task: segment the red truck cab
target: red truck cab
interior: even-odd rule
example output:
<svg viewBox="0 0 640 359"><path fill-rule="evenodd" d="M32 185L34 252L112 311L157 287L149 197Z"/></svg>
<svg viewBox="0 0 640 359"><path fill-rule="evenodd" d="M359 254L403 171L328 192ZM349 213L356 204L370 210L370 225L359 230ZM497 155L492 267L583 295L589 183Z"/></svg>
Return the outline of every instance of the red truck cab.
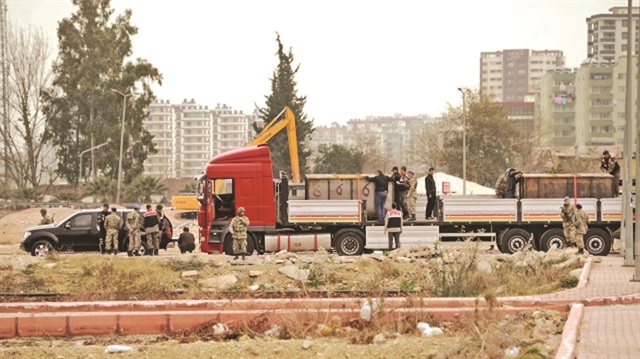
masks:
<svg viewBox="0 0 640 359"><path fill-rule="evenodd" d="M198 223L200 227L201 243L201 251L208 253L223 252L224 244L223 231L216 229L222 227L234 217L238 208L243 206L246 210L245 215L250 219L250 231L255 227L263 229L275 228L276 222L276 213L274 198L275 194L272 165L269 149L267 145L259 145L236 149L213 157L207 165L204 174L199 177L200 183L200 206L198 216Z"/></svg>

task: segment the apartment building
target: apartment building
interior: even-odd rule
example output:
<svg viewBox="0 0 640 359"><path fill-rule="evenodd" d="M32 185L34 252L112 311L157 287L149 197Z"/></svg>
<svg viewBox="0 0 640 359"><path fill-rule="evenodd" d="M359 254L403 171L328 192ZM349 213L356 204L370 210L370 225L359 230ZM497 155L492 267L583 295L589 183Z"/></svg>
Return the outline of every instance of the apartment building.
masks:
<svg viewBox="0 0 640 359"><path fill-rule="evenodd" d="M622 56L626 56L627 52L627 39L629 35L628 16L627 7L614 7L609 9L609 13L594 15L586 19L587 27L588 58L598 62L615 62ZM631 14L635 14L633 22L634 35L631 40L634 48L634 54L638 54L636 46L639 26L637 14L640 14L640 8L634 7Z"/></svg>
<svg viewBox="0 0 640 359"><path fill-rule="evenodd" d="M245 146L249 139L249 125L248 116L244 115L243 111L234 109L230 106L217 104L212 110L213 121L212 142L213 146L212 150L213 156L239 147Z"/></svg>
<svg viewBox="0 0 640 359"><path fill-rule="evenodd" d="M539 121L538 130L541 131L541 146L546 148L555 147L559 147L574 146L576 142L576 103L581 99L576 97L576 76L577 69L560 69L556 70L551 70L542 77L540 92L536 96L536 116Z"/></svg>
<svg viewBox="0 0 640 359"><path fill-rule="evenodd" d="M214 125L212 113L207 106L196 103L195 99L185 100L181 104L175 106L175 132L176 136L175 149L175 165L177 177L192 177L202 172L206 164L211 159L213 152L213 137Z"/></svg>
<svg viewBox="0 0 640 359"><path fill-rule="evenodd" d="M144 121L144 125L153 137L153 142L157 153L149 155L147 159L144 163L144 174L164 178L172 178L176 176L174 161L175 133L174 130L174 106L167 100L156 100L148 106L149 115Z"/></svg>
<svg viewBox="0 0 640 359"><path fill-rule="evenodd" d="M542 77L548 70L565 67L565 58L562 51L553 50L509 49L495 52L482 52L480 58L480 85L481 93L487 95L493 95L497 102L525 102L525 97L539 91Z"/></svg>

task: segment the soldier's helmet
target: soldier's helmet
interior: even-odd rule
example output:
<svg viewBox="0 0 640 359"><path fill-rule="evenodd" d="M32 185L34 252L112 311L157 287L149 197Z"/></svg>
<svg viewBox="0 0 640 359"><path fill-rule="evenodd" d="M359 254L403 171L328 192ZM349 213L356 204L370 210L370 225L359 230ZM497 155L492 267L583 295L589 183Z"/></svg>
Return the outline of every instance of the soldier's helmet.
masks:
<svg viewBox="0 0 640 359"><path fill-rule="evenodd" d="M243 207L239 207L237 211L239 213L237 214L243 213L245 212L245 208Z"/></svg>
<svg viewBox="0 0 640 359"><path fill-rule="evenodd" d="M163 205L161 204L157 204L156 209L157 210L161 210L163 209Z"/></svg>
<svg viewBox="0 0 640 359"><path fill-rule="evenodd" d="M41 214L44 215L48 212L47 211L45 208L42 208L40 211Z"/></svg>
<svg viewBox="0 0 640 359"><path fill-rule="evenodd" d="M135 210L137 210L141 209L141 206L137 204L133 206L134 211Z"/></svg>

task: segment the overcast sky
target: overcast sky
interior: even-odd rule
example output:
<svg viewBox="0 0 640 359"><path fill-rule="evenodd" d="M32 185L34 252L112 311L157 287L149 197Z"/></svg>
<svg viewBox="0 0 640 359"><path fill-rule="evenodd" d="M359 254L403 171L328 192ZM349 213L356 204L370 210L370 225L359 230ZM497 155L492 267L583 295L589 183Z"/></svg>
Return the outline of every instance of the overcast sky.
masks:
<svg viewBox="0 0 640 359"><path fill-rule="evenodd" d="M586 18L594 14L607 12L612 6L626 6L626 0L517 0L365 1L203 0L162 1L158 0L112 0L112 6L118 14L128 7L133 11L132 23L139 27L139 34L133 38L134 56L149 59L164 75L164 84L155 90L158 97L176 102L192 97L202 104L225 103L246 112L252 112L254 102L263 105L265 96L270 90L269 79L276 64L275 31L279 32L284 45L293 48L296 62L302 64L297 78L299 93L308 96L306 112L318 124L343 123L352 118L362 118L368 115L419 114L440 115L448 103L457 104L461 102L457 87L478 87L480 52L514 48L551 49L564 51L568 66L578 66L586 57L587 37ZM40 27L51 36L52 46L56 46L57 22L76 11L70 0L7 0L9 21Z"/></svg>

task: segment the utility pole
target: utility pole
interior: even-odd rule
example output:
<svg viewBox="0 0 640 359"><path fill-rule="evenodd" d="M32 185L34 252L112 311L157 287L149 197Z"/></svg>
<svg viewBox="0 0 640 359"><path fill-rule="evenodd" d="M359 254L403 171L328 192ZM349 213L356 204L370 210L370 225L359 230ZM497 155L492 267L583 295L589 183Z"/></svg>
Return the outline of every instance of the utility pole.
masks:
<svg viewBox="0 0 640 359"><path fill-rule="evenodd" d="M8 61L8 47L7 43L8 39L7 16L7 7L6 0L0 0L0 38L1 42L0 47L0 64L2 75L2 118L3 134L2 138L3 142L3 153L4 173L3 175L5 182L8 182L9 174L9 164L7 160L9 153L8 140L10 135L9 133L10 129L8 107L8 78L9 74Z"/></svg>
<svg viewBox="0 0 640 359"><path fill-rule="evenodd" d="M633 24L632 7L632 0L628 0L628 13L627 19L628 23L627 50L625 106L624 156L623 191L622 201L623 217L623 224L621 234L621 247L624 252L624 266L631 266L633 263L633 213L630 206L632 181L631 174L631 169L633 153L633 143L632 128L633 107L632 90L633 68L632 64L633 44L632 39L635 33Z"/></svg>
<svg viewBox="0 0 640 359"><path fill-rule="evenodd" d="M466 154L467 150L466 143L466 130L467 122L466 99L466 94L465 89L461 88L457 89L462 93L463 103L463 165L462 163L463 169L463 195L466 195L466 186L467 182L466 177Z"/></svg>
<svg viewBox="0 0 640 359"><path fill-rule="evenodd" d="M640 191L638 191L638 187L640 184L640 163L639 159L640 149L640 80L635 76L637 93L636 94L637 98L636 107L636 129L635 133L636 147L636 174L635 178L636 184L635 203L636 213L640 214L638 210L640 199ZM633 281L640 282L640 228L636 229L634 238L635 242L635 269ZM640 55L637 50L640 50L640 35L635 39L636 47L637 74L640 76ZM631 29L635 29L635 24L632 28L632 23L629 23L628 38L631 36ZM638 22L640 25L640 14L638 14ZM631 247L628 251L632 252Z"/></svg>

